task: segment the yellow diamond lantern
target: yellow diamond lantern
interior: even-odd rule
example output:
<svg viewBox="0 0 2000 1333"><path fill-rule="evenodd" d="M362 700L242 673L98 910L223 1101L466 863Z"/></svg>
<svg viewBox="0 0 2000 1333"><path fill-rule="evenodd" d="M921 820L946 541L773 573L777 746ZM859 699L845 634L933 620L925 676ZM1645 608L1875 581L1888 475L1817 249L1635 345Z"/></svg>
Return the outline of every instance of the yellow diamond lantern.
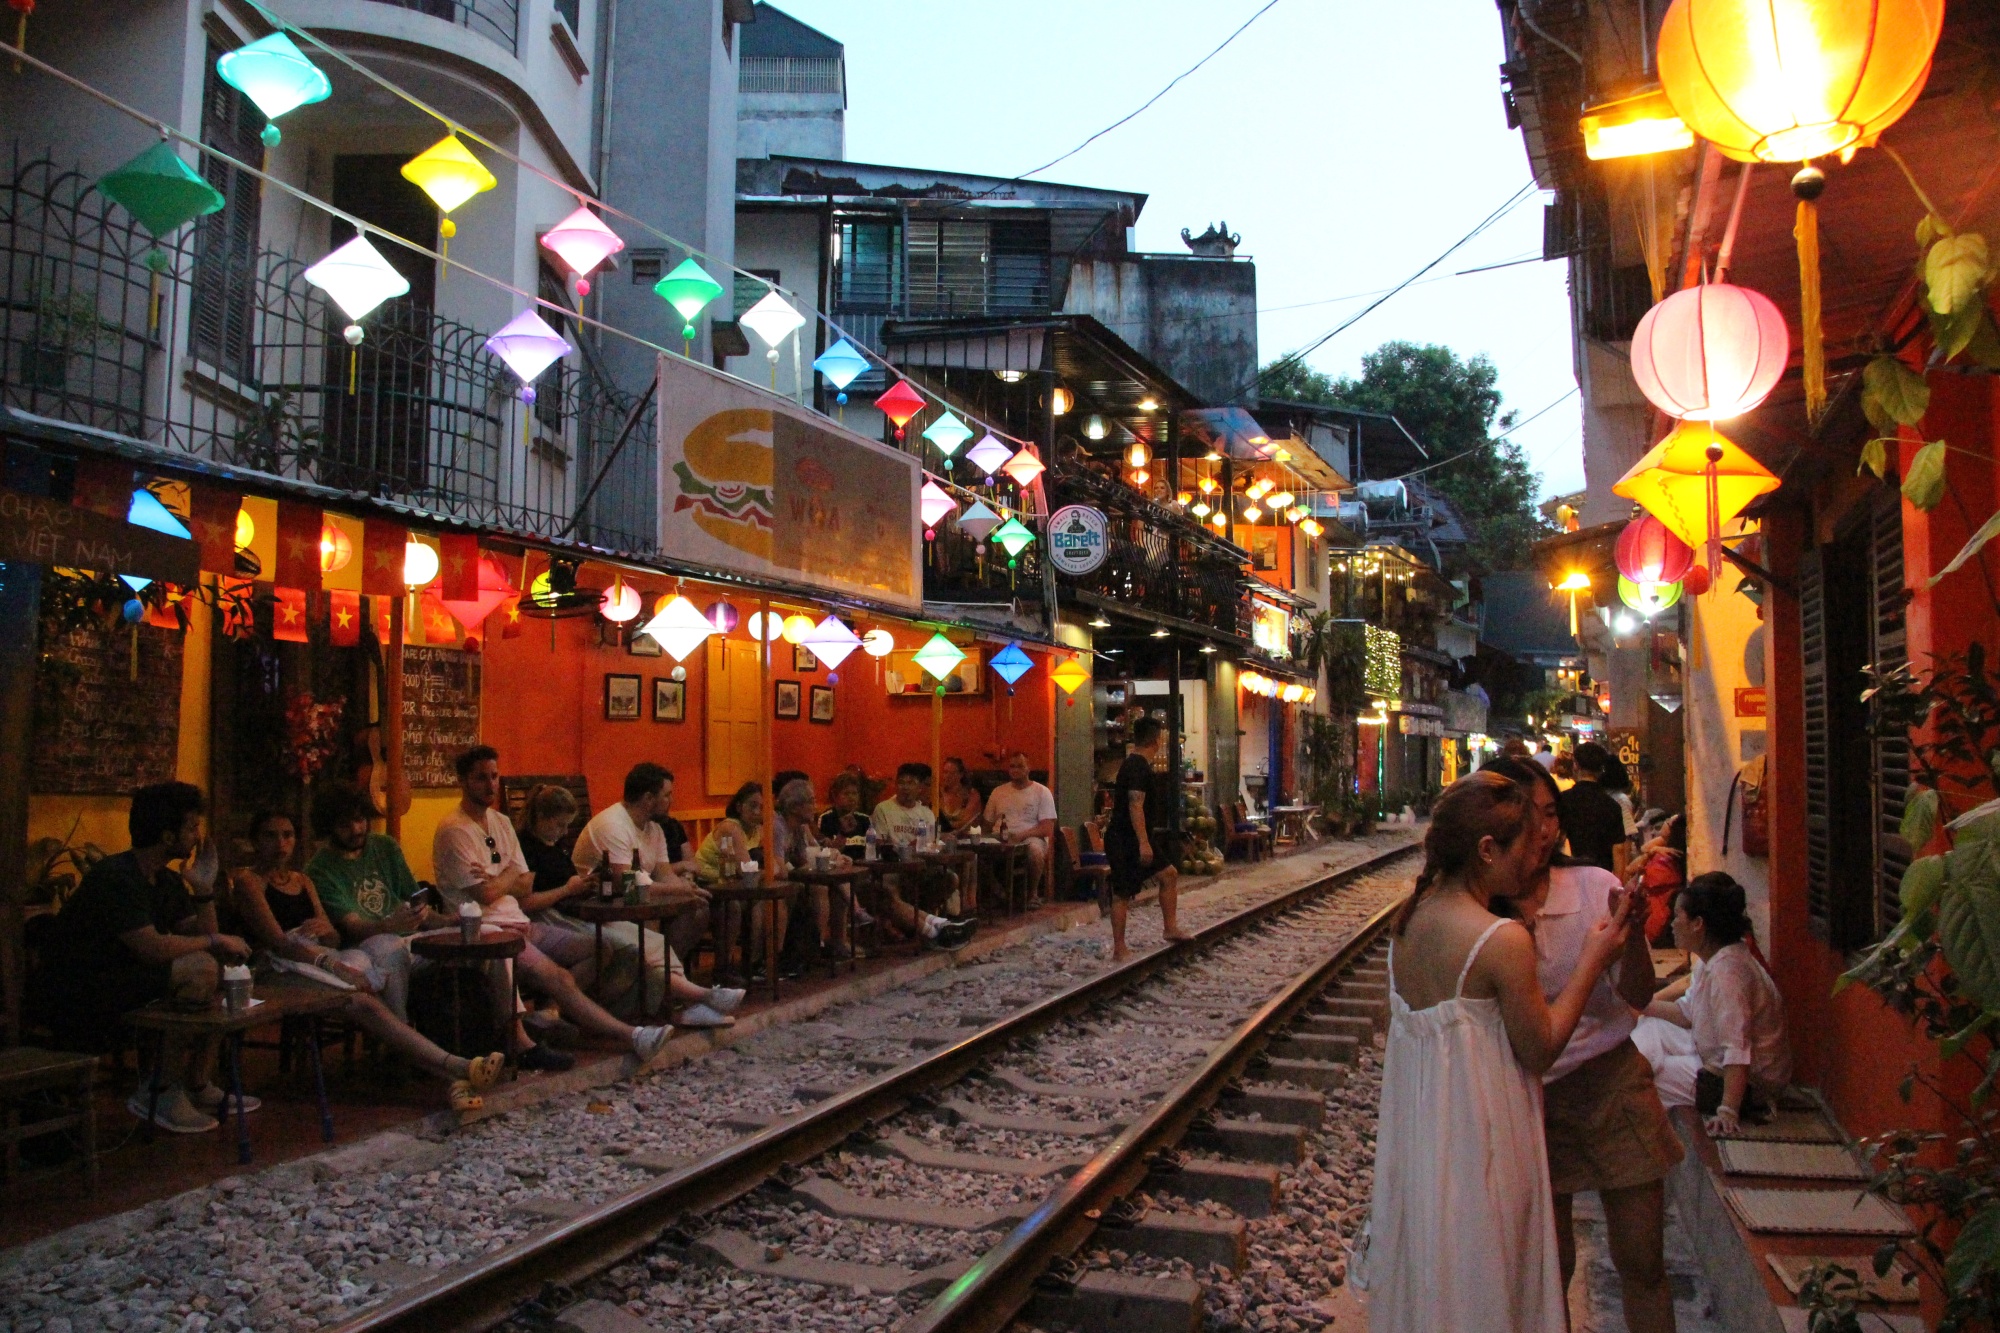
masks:
<svg viewBox="0 0 2000 1333"><path fill-rule="evenodd" d="M941 682L949 675L965 657L964 652L939 632L914 654L914 661L933 678Z"/></svg>
<svg viewBox="0 0 2000 1333"><path fill-rule="evenodd" d="M1075 658L1070 658L1059 664L1051 674L1051 678L1068 694L1074 694L1077 689L1091 680L1091 672L1087 669Z"/></svg>
<svg viewBox="0 0 2000 1333"><path fill-rule="evenodd" d="M425 192L443 213L448 214L477 194L493 189L497 184L496 178L465 146L455 133L446 136L403 166L401 174Z"/></svg>
<svg viewBox="0 0 2000 1333"><path fill-rule="evenodd" d="M1701 548L1756 498L1778 488L1781 481L1746 452L1707 423L1684 421L1640 459L1613 487L1614 493L1641 505L1688 545ZM1715 531L1711 533L1708 494L1712 462L1715 499Z"/></svg>

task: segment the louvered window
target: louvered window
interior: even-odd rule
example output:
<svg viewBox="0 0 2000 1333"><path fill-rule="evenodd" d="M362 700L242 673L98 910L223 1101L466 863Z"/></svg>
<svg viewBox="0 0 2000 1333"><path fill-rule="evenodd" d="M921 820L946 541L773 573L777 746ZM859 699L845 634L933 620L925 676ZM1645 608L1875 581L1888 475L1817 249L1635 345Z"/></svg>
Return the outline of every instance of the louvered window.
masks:
<svg viewBox="0 0 2000 1333"><path fill-rule="evenodd" d="M991 223L988 314L1047 314L1051 308L1050 228L1047 217L995 220Z"/></svg>
<svg viewBox="0 0 2000 1333"><path fill-rule="evenodd" d="M844 311L900 313L903 293L900 223L892 221L842 220L839 224L838 308Z"/></svg>
<svg viewBox="0 0 2000 1333"><path fill-rule="evenodd" d="M1824 594L1821 552L1813 549L1800 561L1799 594L1802 650L1802 685L1806 832L1807 898L1809 921L1815 933L1824 937L1830 934L1831 902L1830 812L1830 769L1828 759L1828 698Z"/></svg>
<svg viewBox="0 0 2000 1333"><path fill-rule="evenodd" d="M254 380L253 365L255 272L261 198L256 178L205 153L200 167L204 176L226 199L224 208L202 219L196 231L191 330L193 353L199 358L246 382ZM267 121L251 102L217 75L215 61L219 51L210 45L205 79L202 133L204 143L242 162L261 163L264 150L259 137Z"/></svg>
<svg viewBox="0 0 2000 1333"><path fill-rule="evenodd" d="M1910 745L1907 735L1874 739L1873 777L1876 885L1876 939L1892 930L1902 914L1898 887L1914 852L1899 833L1910 780ZM1871 517L1872 560L1871 603L1873 610L1872 657L1878 675L1897 669L1907 662L1901 497L1895 488L1885 488L1877 494Z"/></svg>
<svg viewBox="0 0 2000 1333"><path fill-rule="evenodd" d="M989 225L983 221L941 220L914 220L909 223L908 260L909 312L913 315L978 315L986 313L987 272L990 240Z"/></svg>

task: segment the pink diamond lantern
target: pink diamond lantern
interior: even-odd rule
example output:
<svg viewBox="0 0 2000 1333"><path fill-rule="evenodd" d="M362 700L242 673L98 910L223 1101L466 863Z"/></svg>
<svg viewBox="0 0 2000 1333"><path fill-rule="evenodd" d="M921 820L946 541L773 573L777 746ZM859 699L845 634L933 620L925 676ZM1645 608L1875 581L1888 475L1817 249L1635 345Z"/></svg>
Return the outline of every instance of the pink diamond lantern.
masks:
<svg viewBox="0 0 2000 1333"><path fill-rule="evenodd" d="M590 289L588 278L609 256L623 249L625 243L586 207L580 207L543 235L541 244L559 256L577 276L577 292L586 295Z"/></svg>
<svg viewBox="0 0 2000 1333"><path fill-rule="evenodd" d="M999 471L1012 455L1012 451L989 432L966 454L966 458L990 478Z"/></svg>
<svg viewBox="0 0 2000 1333"><path fill-rule="evenodd" d="M1024 490L1035 482L1045 470L1045 466L1037 456L1025 447L1009 459L1002 469Z"/></svg>
<svg viewBox="0 0 2000 1333"><path fill-rule="evenodd" d="M956 504L949 494L932 481L926 480L920 494L920 512L926 529L934 529L938 522L956 510Z"/></svg>
<svg viewBox="0 0 2000 1333"><path fill-rule="evenodd" d="M534 310L530 309L521 313L488 339L485 347L505 362L523 382L521 397L526 402L534 402L533 382L553 363L573 350L572 346L545 322Z"/></svg>

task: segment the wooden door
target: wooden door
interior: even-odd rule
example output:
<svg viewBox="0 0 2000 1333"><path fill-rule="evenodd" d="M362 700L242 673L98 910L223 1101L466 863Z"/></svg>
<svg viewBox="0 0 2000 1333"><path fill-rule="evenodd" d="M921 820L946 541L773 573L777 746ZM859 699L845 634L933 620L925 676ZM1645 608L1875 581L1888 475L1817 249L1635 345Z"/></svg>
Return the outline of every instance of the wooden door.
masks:
<svg viewBox="0 0 2000 1333"><path fill-rule="evenodd" d="M706 641L707 673L705 696L705 776L707 793L712 796L731 796L745 782L761 780L760 719L764 702L759 681L758 643L712 636Z"/></svg>

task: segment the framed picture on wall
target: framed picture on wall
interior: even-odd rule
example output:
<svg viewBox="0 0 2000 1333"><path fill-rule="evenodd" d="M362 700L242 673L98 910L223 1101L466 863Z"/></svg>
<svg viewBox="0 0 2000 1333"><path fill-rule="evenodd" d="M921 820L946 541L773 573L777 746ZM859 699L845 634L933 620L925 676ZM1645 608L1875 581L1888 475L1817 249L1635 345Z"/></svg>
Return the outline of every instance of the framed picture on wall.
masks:
<svg viewBox="0 0 2000 1333"><path fill-rule="evenodd" d="M605 677L604 712L607 721L641 720L641 692L642 678L636 674L607 673Z"/></svg>
<svg viewBox="0 0 2000 1333"><path fill-rule="evenodd" d="M775 682L775 716L780 719L796 720L800 717L801 705L800 682L793 680Z"/></svg>
<svg viewBox="0 0 2000 1333"><path fill-rule="evenodd" d="M832 723L834 719L835 699L835 690L830 686L814 685L811 689L811 699L810 720L815 723Z"/></svg>
<svg viewBox="0 0 2000 1333"><path fill-rule="evenodd" d="M653 680L653 719L657 722L667 722L678 723L684 721L685 705L685 682L656 676Z"/></svg>
<svg viewBox="0 0 2000 1333"><path fill-rule="evenodd" d="M810 648L802 644L794 644L793 649L794 667L795 671L804 672L810 672L817 671L819 667L818 659Z"/></svg>
<svg viewBox="0 0 2000 1333"><path fill-rule="evenodd" d="M632 656L645 657L660 657L664 655L663 647L654 639L636 628L631 628L626 644L627 652Z"/></svg>

